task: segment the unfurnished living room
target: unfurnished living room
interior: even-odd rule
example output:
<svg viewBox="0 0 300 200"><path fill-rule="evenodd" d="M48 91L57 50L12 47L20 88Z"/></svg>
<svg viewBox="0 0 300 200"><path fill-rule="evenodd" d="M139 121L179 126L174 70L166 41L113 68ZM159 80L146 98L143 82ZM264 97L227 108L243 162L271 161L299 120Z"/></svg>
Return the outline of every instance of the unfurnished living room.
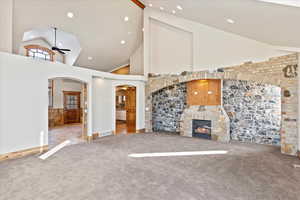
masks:
<svg viewBox="0 0 300 200"><path fill-rule="evenodd" d="M0 0L0 200L206 200L300 200L300 104L298 67L300 63L300 0L63 0Z"/></svg>

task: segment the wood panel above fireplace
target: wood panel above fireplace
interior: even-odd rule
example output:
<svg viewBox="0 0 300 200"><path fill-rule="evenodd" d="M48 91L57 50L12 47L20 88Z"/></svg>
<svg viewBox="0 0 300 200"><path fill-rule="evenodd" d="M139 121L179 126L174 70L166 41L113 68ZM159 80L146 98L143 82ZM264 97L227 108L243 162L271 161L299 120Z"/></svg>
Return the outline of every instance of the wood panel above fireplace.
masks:
<svg viewBox="0 0 300 200"><path fill-rule="evenodd" d="M221 105L221 80L205 79L207 80L199 80L191 81L187 83L187 104L192 106L193 105L212 106Z"/></svg>

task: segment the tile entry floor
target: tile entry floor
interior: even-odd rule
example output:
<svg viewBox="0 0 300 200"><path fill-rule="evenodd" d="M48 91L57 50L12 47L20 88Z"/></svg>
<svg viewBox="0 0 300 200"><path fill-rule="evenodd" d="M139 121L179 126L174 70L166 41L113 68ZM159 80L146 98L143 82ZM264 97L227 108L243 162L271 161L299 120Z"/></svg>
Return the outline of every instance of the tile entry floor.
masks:
<svg viewBox="0 0 300 200"><path fill-rule="evenodd" d="M66 140L70 140L71 142L71 144L76 144L81 143L86 141L82 139L82 124L77 123L75 124L70 124L62 126L56 127L49 129L48 135L49 141L49 148L51 148L65 141Z"/></svg>

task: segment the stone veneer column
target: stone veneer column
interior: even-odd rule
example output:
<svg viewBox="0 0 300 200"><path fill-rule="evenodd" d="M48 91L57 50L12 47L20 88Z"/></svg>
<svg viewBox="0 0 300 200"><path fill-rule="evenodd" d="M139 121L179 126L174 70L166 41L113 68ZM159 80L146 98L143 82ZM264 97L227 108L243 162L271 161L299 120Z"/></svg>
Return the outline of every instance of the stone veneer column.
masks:
<svg viewBox="0 0 300 200"><path fill-rule="evenodd" d="M298 85L297 89L298 97L298 156L300 159L300 130L299 126L300 122L299 124L300 120L300 97L299 93L300 87L300 77L299 73L300 61L300 53L298 53Z"/></svg>

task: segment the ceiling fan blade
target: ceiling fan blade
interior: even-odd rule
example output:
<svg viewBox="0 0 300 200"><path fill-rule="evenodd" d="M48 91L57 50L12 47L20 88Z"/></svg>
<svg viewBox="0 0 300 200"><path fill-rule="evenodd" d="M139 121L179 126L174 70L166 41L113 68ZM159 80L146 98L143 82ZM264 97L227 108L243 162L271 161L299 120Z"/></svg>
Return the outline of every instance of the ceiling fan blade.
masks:
<svg viewBox="0 0 300 200"><path fill-rule="evenodd" d="M59 49L55 50L62 54L65 54L65 52L64 52Z"/></svg>
<svg viewBox="0 0 300 200"><path fill-rule="evenodd" d="M54 46L53 48L52 46L52 50L55 51L59 50L60 49Z"/></svg>
<svg viewBox="0 0 300 200"><path fill-rule="evenodd" d="M62 51L72 51L69 49L59 49Z"/></svg>

